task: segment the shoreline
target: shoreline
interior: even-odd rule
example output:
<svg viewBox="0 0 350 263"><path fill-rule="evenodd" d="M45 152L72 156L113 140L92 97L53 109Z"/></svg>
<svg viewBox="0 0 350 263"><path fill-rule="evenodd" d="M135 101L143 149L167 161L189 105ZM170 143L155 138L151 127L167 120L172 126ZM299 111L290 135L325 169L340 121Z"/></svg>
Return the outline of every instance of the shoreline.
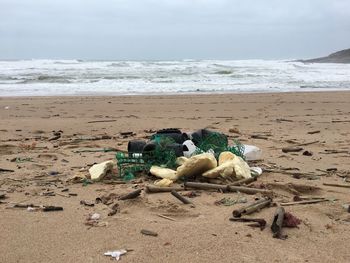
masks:
<svg viewBox="0 0 350 263"><path fill-rule="evenodd" d="M294 94L308 94L313 93L317 94L334 93L349 93L350 89L346 89L342 90L320 90L312 91L314 90L306 91L288 91L274 92L276 91L268 92L228 92L202 93L198 92L188 93L157 93L123 94L119 95L115 93L93 94L61 95L31 95L25 96L21 95L17 96L16 95L8 96L1 96L0 94L0 99L9 99L16 98L20 99L25 98L74 98L85 97L89 98L93 97L97 98L116 97L131 97L129 98L136 97L176 97L197 96L201 97L220 96L231 95L229 96L242 95L274 95L283 94L287 95Z"/></svg>

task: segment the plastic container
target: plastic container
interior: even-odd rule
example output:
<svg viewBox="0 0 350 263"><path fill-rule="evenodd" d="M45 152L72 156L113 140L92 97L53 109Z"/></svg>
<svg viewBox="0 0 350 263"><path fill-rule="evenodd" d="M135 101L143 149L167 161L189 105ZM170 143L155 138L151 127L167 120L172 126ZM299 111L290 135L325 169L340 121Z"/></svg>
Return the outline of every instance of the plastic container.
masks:
<svg viewBox="0 0 350 263"><path fill-rule="evenodd" d="M197 148L193 142L193 141L190 140L186 140L183 144L183 155L188 158L190 158L197 149Z"/></svg>
<svg viewBox="0 0 350 263"><path fill-rule="evenodd" d="M258 160L262 159L262 150L259 148L255 146L251 145L244 145L244 156L247 161L251 161Z"/></svg>
<svg viewBox="0 0 350 263"><path fill-rule="evenodd" d="M146 144L146 142L141 140L132 140L128 142L128 151L129 155L132 155L134 153L142 153L144 148Z"/></svg>

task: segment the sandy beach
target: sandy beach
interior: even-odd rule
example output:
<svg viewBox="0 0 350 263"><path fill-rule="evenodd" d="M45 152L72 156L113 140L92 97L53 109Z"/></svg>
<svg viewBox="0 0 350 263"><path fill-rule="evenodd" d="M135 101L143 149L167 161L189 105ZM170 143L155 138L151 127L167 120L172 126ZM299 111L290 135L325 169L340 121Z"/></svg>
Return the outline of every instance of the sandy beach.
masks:
<svg viewBox="0 0 350 263"><path fill-rule="evenodd" d="M110 258L102 254L107 251L121 249L131 250L121 257L122 262L349 262L350 214L341 206L350 203L350 188L324 185L329 183L350 186L350 92L312 92L308 93L236 94L165 96L75 97L0 97L0 168L11 171L0 171L0 192L5 193L6 198L0 200L1 249L0 262L109 262ZM66 181L78 173L87 174L91 165L115 158L115 152L76 152L82 149L97 149L111 147L126 150L128 141L132 139L146 139L154 130L176 127L186 132L206 128L227 134L230 140L237 139L242 143L255 145L263 149L263 160L253 164L266 170L252 186L274 191L274 203L291 202L298 191L290 187L289 183L320 187L318 190L306 190L299 195L320 196L331 200L313 204L285 206L286 210L303 221L298 228L283 229L283 233L289 236L284 240L273 238L270 227L276 207L269 207L248 217L266 219L267 227L262 230L248 226L244 223L229 221L233 210L245 204L235 204L231 206L218 205L214 203L225 197L237 198L244 197L250 202L260 195L198 191L199 196L193 198L194 208L184 205L168 193L149 194L142 192L141 196L133 200L117 201L121 211L112 216L108 216L112 206L99 203L93 206L81 205L81 199L94 203L96 198L113 193L121 195L153 183L156 178L144 176L123 184L101 182L85 185ZM12 208L13 204L28 204L62 206L64 210L55 212L30 212L25 208ZM101 214L100 225L91 227L85 224L86 218L93 213ZM292 153L283 153L282 147L301 145L303 151ZM141 228L158 232L158 237L142 235ZM51 139L58 130L63 134L59 139ZM173 220L162 218L158 214L166 216ZM131 131L132 135L120 135ZM311 154L304 155L305 150Z"/></svg>

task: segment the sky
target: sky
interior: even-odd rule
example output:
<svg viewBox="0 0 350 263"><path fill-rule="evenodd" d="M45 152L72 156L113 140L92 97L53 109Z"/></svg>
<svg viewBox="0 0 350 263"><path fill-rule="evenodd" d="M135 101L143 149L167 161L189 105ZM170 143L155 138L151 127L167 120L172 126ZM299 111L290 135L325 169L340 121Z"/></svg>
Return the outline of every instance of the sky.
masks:
<svg viewBox="0 0 350 263"><path fill-rule="evenodd" d="M311 58L325 55L343 49L350 48L350 0L344 0L0 0L0 59L47 59L144 60L207 59L274 59Z"/></svg>

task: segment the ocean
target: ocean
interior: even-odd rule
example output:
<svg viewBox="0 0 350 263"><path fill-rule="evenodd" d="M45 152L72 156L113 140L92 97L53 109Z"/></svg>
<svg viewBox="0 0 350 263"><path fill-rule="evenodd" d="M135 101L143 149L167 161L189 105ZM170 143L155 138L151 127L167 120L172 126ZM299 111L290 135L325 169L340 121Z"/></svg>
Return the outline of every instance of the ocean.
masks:
<svg viewBox="0 0 350 263"><path fill-rule="evenodd" d="M17 61L0 61L0 96L42 96L75 95L134 95L157 94L196 94L231 93L284 92L350 90L350 64L306 64L299 62L276 60L191 60L169 61L92 61L70 60L19 60Z"/></svg>

